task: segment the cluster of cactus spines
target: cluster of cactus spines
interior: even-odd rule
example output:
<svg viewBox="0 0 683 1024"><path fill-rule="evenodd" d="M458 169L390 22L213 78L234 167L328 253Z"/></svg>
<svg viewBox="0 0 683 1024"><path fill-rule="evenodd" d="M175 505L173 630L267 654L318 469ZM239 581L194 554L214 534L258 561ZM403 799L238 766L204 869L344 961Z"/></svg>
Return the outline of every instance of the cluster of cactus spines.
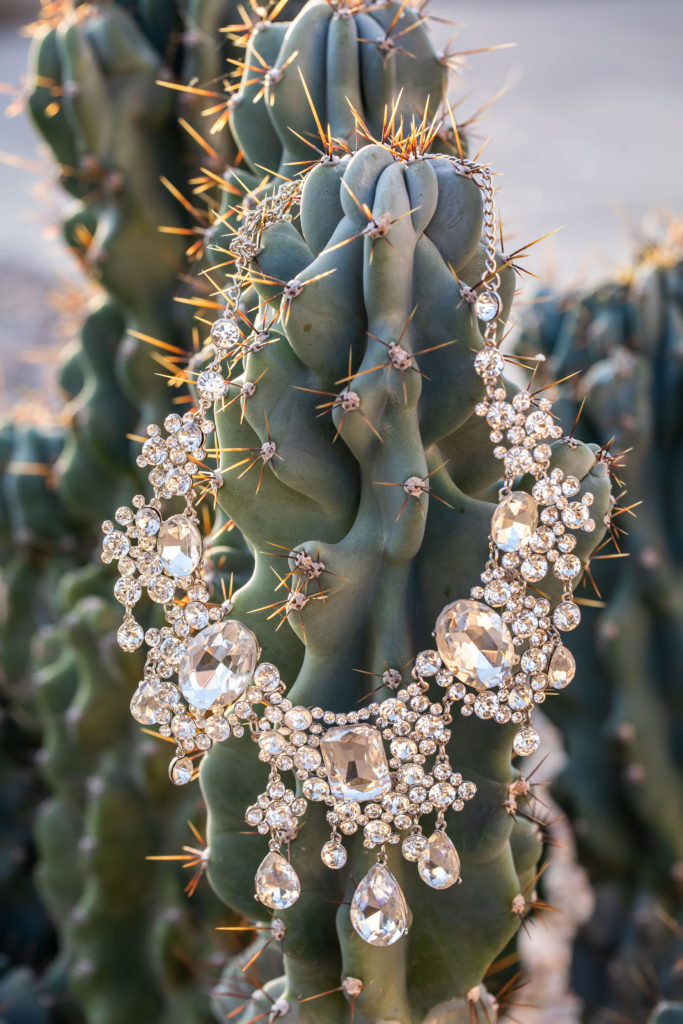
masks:
<svg viewBox="0 0 683 1024"><path fill-rule="evenodd" d="M241 86L232 99L231 129L250 167L292 175L305 163L315 162L327 149L325 138L355 149L358 112L372 135L380 137L389 112L401 118L421 117L428 103L432 114L440 108L448 79L446 63L435 52L423 18L404 4L393 2L377 4L316 0L290 25L266 22L250 34ZM302 79L314 102L314 107L305 101Z"/></svg>
<svg viewBox="0 0 683 1024"><path fill-rule="evenodd" d="M226 186L219 223L235 224L235 212L271 190L280 179L296 175L322 158L333 162L340 151L350 152L365 142L358 130L360 121L367 135L378 138L417 117L432 116L439 127L430 140L430 151L461 152L466 144L452 116L445 118L449 57L436 52L429 35L424 12L396 1L369 4L360 0L320 1L306 4L291 24L256 18L244 38L246 53L235 65L241 73L230 99L230 130L241 151L237 166L225 174ZM290 5L288 12L295 13L297 5Z"/></svg>
<svg viewBox="0 0 683 1024"><path fill-rule="evenodd" d="M254 575L235 596L235 613L254 627L265 658L278 664L294 702L350 711L380 682L387 667L401 669L426 644L442 604L470 590L485 560L492 505L479 496L501 476L484 427L473 411L483 389L471 363L482 336L460 287L478 285L483 273L482 202L478 187L447 163L419 159L430 130L425 124L348 154L341 144L305 177L299 221L278 223L264 230L242 314L259 339L266 329L270 344L246 345L235 393L249 396L229 404L216 418L226 484L218 499L254 551ZM353 878L360 879L373 859L357 845L348 868L331 879L317 855L326 830L322 816L312 815L291 851L292 862L303 881L303 896L282 918L284 970L257 990L247 1006L230 996L230 968L219 1004L242 1023L259 1014L267 997L286 1000L285 1020L342 1022L350 1013L342 978L358 978L364 986L353 998L355 1020L466 1023L478 1005L490 1007L481 980L528 910L540 851L539 837L513 806L527 787L516 781L510 764L511 731L475 719L453 724L455 760L479 786L479 798L452 829L463 863L464 886L445 893L429 892L389 856L414 915L408 938L390 949L369 948L353 933L347 916ZM224 901L245 915L263 921L253 903L253 877L263 854L261 838L244 834L243 812L265 783L265 770L251 752L231 742L217 746L204 761L200 779L209 810L210 882ZM599 542L611 504L608 469L596 449L572 442L556 444L554 459L595 494ZM255 459L265 472L230 472L238 451L259 453L270 440L279 458ZM512 272L501 267L505 316L512 300ZM328 14L314 1L293 24ZM309 556L321 570L311 580L297 555ZM403 489L410 477L424 482L416 495ZM392 359L398 345L408 354L407 364ZM576 547L584 560L592 543Z"/></svg>
<svg viewBox="0 0 683 1024"><path fill-rule="evenodd" d="M629 273L586 294L552 295L532 307L520 344L526 352L544 351L548 356L551 375L561 377L578 371L572 400L566 399L566 416L573 419L586 397L576 434L597 438L614 453L632 449L616 471L622 493L614 522L619 548L627 557L592 560L591 569L606 606L587 611L586 627L576 639L577 680L566 700L549 702L547 711L562 730L570 760L555 786L556 796L573 821L580 860L597 892L594 916L581 928L575 944L573 984L586 1004L586 1020L594 1024L611 1019L614 1012L644 1016L660 998L681 999L680 955L683 920L683 745L680 727L680 665L683 654L683 593L680 576L683 547L677 515L683 433L683 375L680 355L683 342L683 254L679 225L672 225L668 236L645 246ZM664 1011L660 1020L678 1020L673 1010Z"/></svg>

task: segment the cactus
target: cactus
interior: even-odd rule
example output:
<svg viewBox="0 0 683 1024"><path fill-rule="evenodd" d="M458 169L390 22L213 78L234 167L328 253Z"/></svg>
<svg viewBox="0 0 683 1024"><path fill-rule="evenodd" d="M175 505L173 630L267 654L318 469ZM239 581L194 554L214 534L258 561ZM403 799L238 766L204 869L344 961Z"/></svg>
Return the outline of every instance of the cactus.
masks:
<svg viewBox="0 0 683 1024"><path fill-rule="evenodd" d="M482 206L478 189L446 163L421 159L431 140L427 124L389 128L375 144L361 112L355 125L364 148L345 155L348 128L305 177L298 223L280 222L264 229L250 278L253 289L241 307L245 335L260 342L241 350L243 373L231 377L235 397L216 418L226 484L218 500L243 533L255 557L252 578L234 597L235 612L255 629L266 658L278 664L296 702L349 712L369 690L361 671L382 677L387 667L401 667L426 640L443 603L468 590L485 558L492 505L484 497L501 475L484 426L473 411L483 388L471 365L471 350L481 346L479 329L460 287L477 285L483 271ZM317 855L325 829L321 815L312 814L290 856L309 893L282 915L284 971L271 961L249 1004L231 992L236 970L231 965L216 996L220 1012L242 1022L259 1017L275 997L285 999L279 1012L287 1021L347 1021L350 997L356 1021L468 1021L478 1005L491 1014L494 1004L481 984L489 967L514 934L526 910L540 849L536 834L523 817L510 813L511 731L474 719L453 725L458 762L479 787L480 801L453 828L467 883L458 891L427 893L390 855L414 914L408 938L389 950L368 949L350 929L346 901L373 860L356 845L347 870L330 880ZM253 877L264 852L258 837L244 835L243 811L264 785L265 771L238 742L218 745L204 760L200 779L209 810L210 883L225 902L250 918L265 921L253 905ZM596 494L598 523L610 512L608 468L594 448L558 443L554 458ZM272 63L297 83L285 56L294 38L311 39L316 22L330 19L324 2L307 4ZM298 95L311 97L305 114L331 101L320 84L326 76L303 67ZM285 76L274 85L270 119L285 111ZM511 270L501 269L506 316L512 297ZM410 477L424 483L417 496L403 489ZM361 992L345 989L343 977L361 980ZM393 359L399 345L407 354L407 364ZM305 572L311 562L316 564L317 584ZM250 163L249 140L236 129ZM335 31L353 33L334 19ZM586 559L591 545L576 549Z"/></svg>
<svg viewBox="0 0 683 1024"><path fill-rule="evenodd" d="M577 682L567 700L549 702L548 712L563 732L570 761L555 785L556 797L573 821L580 860L596 890L595 912L576 937L572 983L586 1005L586 1021L610 1020L616 1011L644 1017L660 998L681 999L680 971L682 904L683 824L677 810L683 801L682 752L679 718L680 696L675 684L683 649L683 592L680 585L681 543L674 512L680 482L682 381L679 354L683 339L683 271L679 226L673 223L667 237L643 245L634 265L618 278L584 294L548 295L529 312L519 346L524 353L546 351L552 377L581 371L565 404L565 415L572 420L586 397L576 435L597 438L614 453L633 448L619 470L621 514L614 520L620 550L631 557L591 561L591 569L606 606L586 611L588 622L577 643Z"/></svg>

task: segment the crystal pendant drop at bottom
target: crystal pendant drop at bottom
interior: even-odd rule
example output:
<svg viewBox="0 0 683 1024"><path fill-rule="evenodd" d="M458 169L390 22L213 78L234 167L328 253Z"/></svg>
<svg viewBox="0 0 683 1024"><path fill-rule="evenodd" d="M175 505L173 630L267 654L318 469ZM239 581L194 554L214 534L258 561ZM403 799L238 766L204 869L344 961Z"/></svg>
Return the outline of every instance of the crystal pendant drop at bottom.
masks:
<svg viewBox="0 0 683 1024"><path fill-rule="evenodd" d="M351 904L350 917L353 928L364 941L374 946L385 947L394 944L407 932L408 922L408 908L402 891L391 871L383 864L377 863L372 866L355 891Z"/></svg>
<svg viewBox="0 0 683 1024"><path fill-rule="evenodd" d="M191 781L194 773L194 768L192 760L188 757L178 757L173 759L169 767L169 776L172 782L176 785L185 785Z"/></svg>
<svg viewBox="0 0 683 1024"><path fill-rule="evenodd" d="M418 871L424 882L431 887L439 890L448 888L457 882L460 877L460 860L454 845L444 831L436 831L429 839L427 845L418 858Z"/></svg>
<svg viewBox="0 0 683 1024"><path fill-rule="evenodd" d="M294 869L284 857L275 851L271 851L260 864L255 877L256 898L266 906L273 909L286 909L290 907L298 900L301 890L299 879Z"/></svg>

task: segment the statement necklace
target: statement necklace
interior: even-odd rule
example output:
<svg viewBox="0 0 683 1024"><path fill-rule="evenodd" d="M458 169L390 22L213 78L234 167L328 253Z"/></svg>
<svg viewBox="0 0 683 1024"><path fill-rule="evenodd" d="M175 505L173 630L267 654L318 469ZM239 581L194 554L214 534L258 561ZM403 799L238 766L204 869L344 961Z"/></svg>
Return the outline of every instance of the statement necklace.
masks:
<svg viewBox="0 0 683 1024"><path fill-rule="evenodd" d="M581 495L580 480L551 465L551 441L562 436L549 400L521 390L510 399L502 380L504 360L498 348L497 321L501 313L500 282L496 261L494 192L490 167L450 156L430 155L423 159L448 160L457 173L473 180L483 193L485 272L477 288L460 288L483 328L483 345L473 362L486 394L474 411L489 424L494 456L502 462L502 482L491 524L488 558L478 586L440 611L435 627L436 648L417 654L407 683L398 668L387 669L382 680L392 696L347 714L292 704L276 665L260 662L259 641L247 626L231 617L232 600L212 604L197 504L208 491L216 493L224 478L203 468L206 440L216 429L208 414L223 403L230 384L220 364L259 345L258 330L245 339L237 308L266 227L290 217L300 201L302 181L288 182L246 214L230 250L237 263L225 313L211 327L212 362L196 378L197 408L183 415L169 414L162 425L150 425L137 464L148 469L153 498L138 495L103 525L103 562L117 561L119 574L113 593L126 610L117 637L121 649L132 652L147 644L144 676L130 703L135 720L178 742L169 772L173 784L184 785L197 776L196 760L216 743L248 736L269 768L266 789L245 812L246 823L268 838L268 851L255 876L255 896L274 911L291 907L299 897L302 883L281 849L295 839L309 802L325 803L331 832L320 853L328 868L341 870L348 859L343 839L362 830L363 846L377 851L376 861L356 888L350 907L351 924L362 939L375 946L390 946L407 932L409 912L401 887L387 865L387 848L396 844L430 887L443 890L461 881L459 856L447 832L446 812L459 811L476 795L476 786L453 767L448 751L453 713L516 724L513 752L524 757L537 751L540 737L530 722L535 704L544 702L547 690L563 689L574 677L575 660L559 636L580 624L580 611L571 594L583 566L574 551L578 531L593 531L591 492ZM143 593L163 608L166 626L145 631L132 614ZM564 586L556 607L533 590L551 572ZM300 570L313 579L318 568L310 556L299 552ZM276 446L269 439L257 455L265 464L276 456ZM530 492L513 489L520 475L533 479ZM184 501L183 510L167 516L165 505ZM285 302L296 298L296 281L284 289ZM423 832L423 817L435 816L429 837ZM351 401L348 388L338 400Z"/></svg>

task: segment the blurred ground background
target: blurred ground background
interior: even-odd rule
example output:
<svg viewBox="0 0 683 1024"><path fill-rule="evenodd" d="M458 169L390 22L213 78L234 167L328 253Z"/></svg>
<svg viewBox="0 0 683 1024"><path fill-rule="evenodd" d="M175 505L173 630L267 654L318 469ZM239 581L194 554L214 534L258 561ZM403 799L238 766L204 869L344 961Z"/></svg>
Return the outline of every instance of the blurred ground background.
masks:
<svg viewBox="0 0 683 1024"><path fill-rule="evenodd" d="M564 224L563 230L532 252L527 266L559 287L593 282L612 272L629 257L641 228L683 213L683 125L679 111L683 75L679 44L683 34L683 2L676 0L432 0L433 14L459 23L456 28L435 21L432 27L444 45L457 30L450 52L516 41L517 47L464 58L463 87L452 89L459 122L466 119L505 86L510 87L477 125L475 135L482 142L491 137L484 154L497 171L505 231L521 245ZM50 402L48 354L60 344L59 318L47 298L56 292L64 299L78 282L78 274L59 244L52 224L64 197L45 188L40 175L12 165L17 156L48 176L51 170L23 113L0 119L0 151L5 155L0 162L0 402L16 402L31 388ZM570 834L560 823L558 837L563 843L548 874L550 899L564 911L523 939L533 978L519 1001L545 1008L519 1010L514 1016L528 1024L567 1024L577 1019L575 1001L565 993L572 929L590 907L590 893L573 861ZM20 26L33 18L39 3L28 0L0 0L0 80L19 85L25 70L29 40L18 35ZM555 760L562 756L555 740ZM8 93L6 105L16 106Z"/></svg>

